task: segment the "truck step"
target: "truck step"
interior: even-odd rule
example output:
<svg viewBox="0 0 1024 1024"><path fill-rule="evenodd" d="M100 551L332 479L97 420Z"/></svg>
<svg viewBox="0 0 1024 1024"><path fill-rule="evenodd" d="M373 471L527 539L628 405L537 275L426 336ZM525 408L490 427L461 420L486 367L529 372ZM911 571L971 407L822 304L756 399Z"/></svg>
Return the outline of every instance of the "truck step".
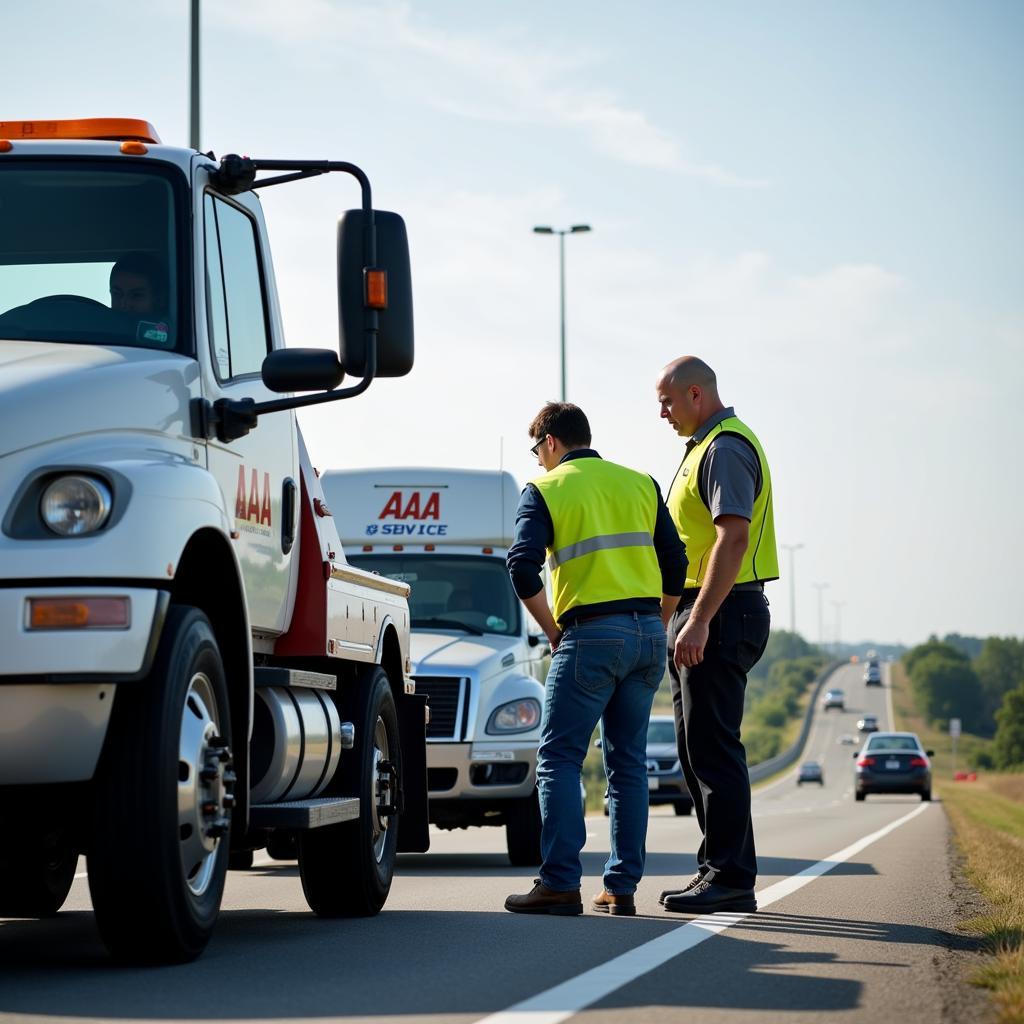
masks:
<svg viewBox="0 0 1024 1024"><path fill-rule="evenodd" d="M359 818L360 802L358 797L319 797L304 800L284 801L276 803L251 805L250 810L250 826L254 828L281 828L306 830L339 823Z"/></svg>
<svg viewBox="0 0 1024 1024"><path fill-rule="evenodd" d="M254 684L258 687L267 687L274 686L295 688L300 687L328 690L335 690L337 686L337 679L333 675L305 670L293 669L277 666L257 666L254 671Z"/></svg>

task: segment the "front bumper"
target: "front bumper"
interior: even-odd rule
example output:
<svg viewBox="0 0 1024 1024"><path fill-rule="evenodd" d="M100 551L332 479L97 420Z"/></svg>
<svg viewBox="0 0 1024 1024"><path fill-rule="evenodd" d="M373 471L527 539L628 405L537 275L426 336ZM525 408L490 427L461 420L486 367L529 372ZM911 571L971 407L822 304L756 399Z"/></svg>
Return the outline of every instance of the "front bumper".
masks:
<svg viewBox="0 0 1024 1024"><path fill-rule="evenodd" d="M151 666L169 598L168 592L136 587L82 586L74 587L0 587L0 786L85 781L93 776L104 741L117 684L143 678ZM119 629L57 629L31 630L27 628L28 598L128 596L132 604L128 628Z"/></svg>
<svg viewBox="0 0 1024 1024"><path fill-rule="evenodd" d="M427 743L428 788L430 801L457 801L461 799L504 801L530 796L536 784L537 740L507 740L470 743ZM500 780L520 775L521 780L509 783Z"/></svg>
<svg viewBox="0 0 1024 1024"><path fill-rule="evenodd" d="M140 678L148 672L159 638L159 630L169 599L169 592L143 587L116 587L89 584L80 586L20 587L0 587L0 687L12 682L126 681ZM131 604L129 624L126 628L55 628L32 630L28 628L28 603L31 598L41 599L67 597L116 597L127 596Z"/></svg>

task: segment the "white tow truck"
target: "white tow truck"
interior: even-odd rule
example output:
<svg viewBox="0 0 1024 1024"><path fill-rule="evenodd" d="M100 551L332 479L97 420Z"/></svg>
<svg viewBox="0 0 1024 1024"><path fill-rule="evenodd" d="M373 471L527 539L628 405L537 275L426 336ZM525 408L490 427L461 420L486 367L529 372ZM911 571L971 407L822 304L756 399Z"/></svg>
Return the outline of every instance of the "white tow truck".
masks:
<svg viewBox="0 0 1024 1024"><path fill-rule="evenodd" d="M536 759L544 694L543 682L550 649L537 624L532 623L513 591L504 561L513 534L519 489L509 472L456 469L389 468L385 469L324 471L321 482L352 563L411 587L412 666L417 692L428 696L430 712L427 756L431 822L444 829L486 825L505 826L508 855L514 865L529 866L540 863L540 822L536 791Z"/></svg>
<svg viewBox="0 0 1024 1024"><path fill-rule="evenodd" d="M398 215L373 210L367 176L347 162L222 158L161 144L150 124L125 118L71 121L0 123L0 916L48 916L62 907L83 852L99 932L113 955L129 961L173 962L191 959L204 949L217 918L228 865L243 866L276 834L296 835L301 881L309 906L320 916L374 915L388 898L397 851L428 847L425 750L426 702L410 678L408 586L349 564L296 423L296 407L356 396L376 377L405 375L413 362L412 299L405 225ZM338 224L339 351L285 348L259 189L334 171L357 178L362 202ZM346 372L361 381L339 389Z"/></svg>

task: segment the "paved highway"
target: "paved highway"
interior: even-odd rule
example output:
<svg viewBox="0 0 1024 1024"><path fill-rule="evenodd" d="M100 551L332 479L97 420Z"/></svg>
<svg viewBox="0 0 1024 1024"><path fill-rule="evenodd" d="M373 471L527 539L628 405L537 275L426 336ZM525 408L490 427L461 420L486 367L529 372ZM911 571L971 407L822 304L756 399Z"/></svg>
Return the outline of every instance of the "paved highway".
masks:
<svg viewBox="0 0 1024 1024"><path fill-rule="evenodd" d="M695 821L658 810L652 814L647 871L634 918L610 918L588 912L581 919L510 915L501 908L506 894L530 888L532 872L508 867L501 829L434 834L429 854L404 856L385 912L371 920L319 921L306 910L294 864L259 861L252 871L230 873L222 916L210 947L197 963L175 968L126 969L110 966L94 930L84 876L77 880L64 912L52 921L0 921L0 1019L37 1023L42 1020L313 1020L551 1024L565 1020L628 1022L695 1020L715 1022L839 1021L920 1022L979 1019L984 998L958 982L969 945L954 929L962 912L949 867L948 828L941 805L903 796L852 799L853 751L839 737L857 734L856 721L865 710L876 713L884 727L890 720L889 687L865 689L859 666L844 666L830 682L847 690L847 711L817 712L805 756L824 763L825 786L797 786L793 771L755 792L755 820L760 869L758 914L693 919L667 914L656 904L659 890L692 873L698 837ZM600 888L600 868L607 854L607 820L588 818L584 900Z"/></svg>

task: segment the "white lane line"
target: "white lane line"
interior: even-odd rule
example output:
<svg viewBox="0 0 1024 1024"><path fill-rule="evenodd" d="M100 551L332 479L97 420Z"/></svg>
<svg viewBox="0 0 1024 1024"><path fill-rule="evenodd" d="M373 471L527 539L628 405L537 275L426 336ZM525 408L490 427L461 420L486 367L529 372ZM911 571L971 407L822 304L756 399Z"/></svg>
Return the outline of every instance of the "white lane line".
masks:
<svg viewBox="0 0 1024 1024"><path fill-rule="evenodd" d="M554 987L503 1010L478 1020L475 1024L559 1024L622 987L752 915L719 913L693 920ZM757 892L758 905L762 909L792 894L926 811L932 805L923 803L911 812L798 873Z"/></svg>

